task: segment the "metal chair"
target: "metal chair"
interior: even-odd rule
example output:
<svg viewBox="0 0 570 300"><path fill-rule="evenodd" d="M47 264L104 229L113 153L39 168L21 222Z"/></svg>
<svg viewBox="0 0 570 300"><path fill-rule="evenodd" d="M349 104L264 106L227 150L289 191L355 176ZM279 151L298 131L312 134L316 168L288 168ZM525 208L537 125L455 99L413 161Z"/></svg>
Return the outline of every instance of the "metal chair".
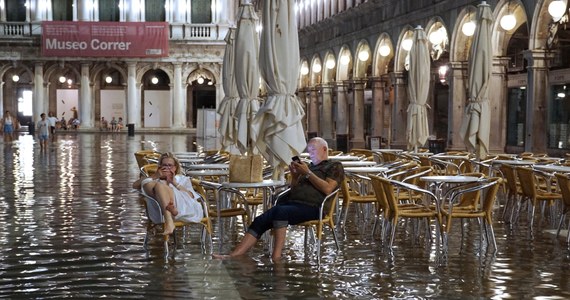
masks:
<svg viewBox="0 0 570 300"><path fill-rule="evenodd" d="M556 236L560 235L561 228L570 210L570 179L568 174L564 174L556 173L555 175L557 180L558 186L562 196L563 204L563 208L557 230ZM570 245L570 221L569 223L567 237L566 242Z"/></svg>
<svg viewBox="0 0 570 300"><path fill-rule="evenodd" d="M330 229L333 235L337 251L340 250L335 228L334 216L336 208L337 200L340 188L337 188L325 197L319 209L319 219L312 220L300 223L292 226L303 226L305 229L305 234L304 243L306 248L308 241L308 231L311 230L314 241L316 236L316 246L317 260L320 265L321 254L320 253L323 229L326 224ZM277 196L275 203L277 204L289 194L289 188Z"/></svg>
<svg viewBox="0 0 570 300"><path fill-rule="evenodd" d="M144 249L148 250L148 244L149 236L155 233L157 227L161 227L165 222L162 208L157 200L141 193L145 204L147 220L147 228L143 244ZM207 205L204 200L203 195L200 195L200 198L196 200L201 202L204 213L203 218L197 223L184 222L180 221L174 221L175 229L172 234L175 248L177 244L177 229L192 225L200 225L202 228L201 235L202 249L205 253L207 250L205 245L208 241L210 252L212 248L212 226L208 211ZM167 259L169 255L169 250L168 246L170 235L163 235L164 243L164 258Z"/></svg>

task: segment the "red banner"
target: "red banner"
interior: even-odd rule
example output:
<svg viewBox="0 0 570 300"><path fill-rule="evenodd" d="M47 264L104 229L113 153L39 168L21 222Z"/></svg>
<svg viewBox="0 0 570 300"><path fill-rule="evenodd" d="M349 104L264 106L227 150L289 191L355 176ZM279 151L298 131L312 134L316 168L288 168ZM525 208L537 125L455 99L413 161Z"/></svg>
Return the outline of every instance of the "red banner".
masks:
<svg viewBox="0 0 570 300"><path fill-rule="evenodd" d="M71 57L163 57L168 56L169 28L167 22L79 22L57 21L42 22L42 56Z"/></svg>

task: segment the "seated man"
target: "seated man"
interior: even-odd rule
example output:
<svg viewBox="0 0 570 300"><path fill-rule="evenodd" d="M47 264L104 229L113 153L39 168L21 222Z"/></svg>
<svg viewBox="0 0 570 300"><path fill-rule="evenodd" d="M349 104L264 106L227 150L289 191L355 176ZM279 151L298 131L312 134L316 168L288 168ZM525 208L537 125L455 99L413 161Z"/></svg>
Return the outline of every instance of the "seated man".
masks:
<svg viewBox="0 0 570 300"><path fill-rule="evenodd" d="M285 241L287 226L301 223L306 221L318 219L320 206L325 197L336 189L344 177L344 171L341 163L328 161L328 144L324 139L316 137L310 140L307 146L307 150L310 156L311 163L308 167L305 163L293 161L289 167L292 175L291 182L291 187L288 200L273 207L254 219L243 239L237 247L228 255L213 254L213 258L224 258L245 255L249 249L254 246L263 233L269 229L273 229L274 245L272 256L274 260L280 259Z"/></svg>

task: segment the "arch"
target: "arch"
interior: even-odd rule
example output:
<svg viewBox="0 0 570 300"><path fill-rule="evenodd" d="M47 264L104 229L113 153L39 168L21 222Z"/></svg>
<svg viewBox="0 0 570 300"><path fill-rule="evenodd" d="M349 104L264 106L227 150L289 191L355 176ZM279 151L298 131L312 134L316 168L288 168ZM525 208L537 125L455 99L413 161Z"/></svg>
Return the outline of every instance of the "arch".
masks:
<svg viewBox="0 0 570 300"><path fill-rule="evenodd" d="M6 64L1 67L0 68L0 78L4 78L6 75L10 74L15 75L19 75L20 77L20 81L24 79L21 75L25 73L26 77L30 80L26 83L33 84L35 79L34 76L34 72L27 65L14 62L15 63L12 63ZM6 78L5 77L4 82L5 82L12 79L10 78Z"/></svg>
<svg viewBox="0 0 570 300"><path fill-rule="evenodd" d="M95 83L102 73L108 70L114 70L118 72L121 76L125 83L128 77L126 70L124 67L116 63L108 63L110 62L103 64L98 64L91 70L90 75L90 79L89 77L90 82Z"/></svg>
<svg viewBox="0 0 570 300"><path fill-rule="evenodd" d="M167 66L163 64L161 64L147 65L149 64L142 66L138 71L136 75L137 79L136 77L137 82L143 82L143 79L149 71L154 70L158 70L162 71L167 75L169 82L172 82L173 78L172 69Z"/></svg>
<svg viewBox="0 0 570 300"><path fill-rule="evenodd" d="M325 55L324 58L324 63L325 67L323 69L322 83L329 83L334 82L336 75L336 69L337 61L333 51L332 50L328 50Z"/></svg>
<svg viewBox="0 0 570 300"><path fill-rule="evenodd" d="M353 75L352 73L353 67L353 56L351 51L348 45L343 45L339 53L339 62L337 65L337 81L341 81L351 79Z"/></svg>
<svg viewBox="0 0 570 300"><path fill-rule="evenodd" d="M310 74L309 72L310 80L310 84L311 86L315 86L321 83L321 79L322 77L321 75L323 71L323 65L319 55L315 54L312 59L311 61Z"/></svg>
<svg viewBox="0 0 570 300"><path fill-rule="evenodd" d="M548 38L550 33L551 27L551 22L552 18L548 12L548 7L547 2L550 3L551 1L542 0L538 0L535 6L534 13L532 18L532 22L529 35L529 50L540 49L548 49Z"/></svg>
<svg viewBox="0 0 570 300"><path fill-rule="evenodd" d="M215 84L221 82L220 78L221 74L220 72L220 68L215 68L216 65L210 64L193 64L192 67L186 69L182 76L186 79L186 83L191 85L195 81L201 76L205 79L209 80Z"/></svg>
<svg viewBox="0 0 570 300"><path fill-rule="evenodd" d="M372 76L377 77L389 73L390 63L393 59L395 55L394 47L391 39L388 33L382 33L379 37L374 49L373 58L373 63Z"/></svg>
<svg viewBox="0 0 570 300"><path fill-rule="evenodd" d="M467 23L471 21L475 22L476 16L476 8L471 5L462 9L457 18L457 21L453 29L451 42L450 47L450 61L456 62L459 61L467 61L469 56L469 51L472 40L472 36L466 36L462 31L463 26Z"/></svg>
<svg viewBox="0 0 570 300"><path fill-rule="evenodd" d="M402 44L405 43L404 41L409 39L411 41L413 34L413 29L410 25L406 25L401 31L398 41L398 45L396 53L395 60L394 70L397 72L403 72L405 69L405 64L409 49L405 50Z"/></svg>
<svg viewBox="0 0 570 300"><path fill-rule="evenodd" d="M371 64L372 60L371 57L372 57L370 48L369 44L367 40L361 40L358 44L355 57L355 64L354 77L362 79L369 77L367 76L372 74L369 72L368 68Z"/></svg>
<svg viewBox="0 0 570 300"><path fill-rule="evenodd" d="M492 33L492 38L493 52L494 56L503 56L507 55L508 46L510 41L521 26L528 26L528 20L523 2L512 0L513 1L501 0L496 7L494 13L495 21L493 24ZM516 26L511 30L507 31L502 28L500 24L501 18L510 13L516 17Z"/></svg>
<svg viewBox="0 0 570 300"><path fill-rule="evenodd" d="M449 52L449 35L447 27L442 18L438 16L436 16L429 21L427 25L425 30L429 45L430 49L430 55L433 61L439 60L444 54Z"/></svg>
<svg viewBox="0 0 570 300"><path fill-rule="evenodd" d="M307 59L306 58L302 58L300 65L301 65L300 70L299 78L299 82L298 84L299 88L305 88L309 86L309 77L308 75L310 71L309 70L309 64Z"/></svg>
<svg viewBox="0 0 570 300"><path fill-rule="evenodd" d="M81 78L80 72L77 67L77 66L69 63L59 62L51 65L45 70L44 75L44 82L52 82L53 80L57 80L57 78L53 78L53 76L56 76L62 74L68 73L72 73L75 77L77 79ZM75 82L78 84L81 82Z"/></svg>

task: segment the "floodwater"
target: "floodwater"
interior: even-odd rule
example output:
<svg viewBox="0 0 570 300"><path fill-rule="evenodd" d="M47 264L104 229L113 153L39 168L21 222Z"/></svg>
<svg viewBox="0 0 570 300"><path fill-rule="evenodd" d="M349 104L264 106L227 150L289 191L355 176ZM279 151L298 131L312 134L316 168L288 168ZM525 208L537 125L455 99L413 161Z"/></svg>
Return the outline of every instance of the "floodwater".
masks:
<svg viewBox="0 0 570 300"><path fill-rule="evenodd" d="M22 135L14 142L0 142L0 275L0 298L54 299L69 298L106 298L263 299L332 299L436 298L441 299L476 298L511 299L531 298L570 299L570 253L563 237L558 238L546 231L553 226L545 220L530 233L525 217L512 230L502 222L495 222L498 250L494 256L486 249L479 255L479 227L475 221L467 225L463 244L458 222L450 237L448 257L442 257L435 246L427 246L423 238L415 239L400 226L392 253L381 246L379 238L370 236L371 224L355 217L355 211L351 211L348 225L339 229L340 251L336 250L330 234L326 234L322 252L322 263L318 265L314 253L304 247L302 229L290 229L284 261L276 263L271 262L262 243L253 250L249 258L219 261L202 252L197 232L190 230L182 244L165 261L161 237L151 238L148 252L143 249L146 219L138 194L129 186L139 175L133 152L142 149L154 149L160 151L195 151L200 146L192 136L171 134L136 134L133 138L123 134L99 133L60 133L44 153L30 135ZM241 230L238 225L224 230L223 245L214 235L214 248L228 252L240 238Z"/></svg>

